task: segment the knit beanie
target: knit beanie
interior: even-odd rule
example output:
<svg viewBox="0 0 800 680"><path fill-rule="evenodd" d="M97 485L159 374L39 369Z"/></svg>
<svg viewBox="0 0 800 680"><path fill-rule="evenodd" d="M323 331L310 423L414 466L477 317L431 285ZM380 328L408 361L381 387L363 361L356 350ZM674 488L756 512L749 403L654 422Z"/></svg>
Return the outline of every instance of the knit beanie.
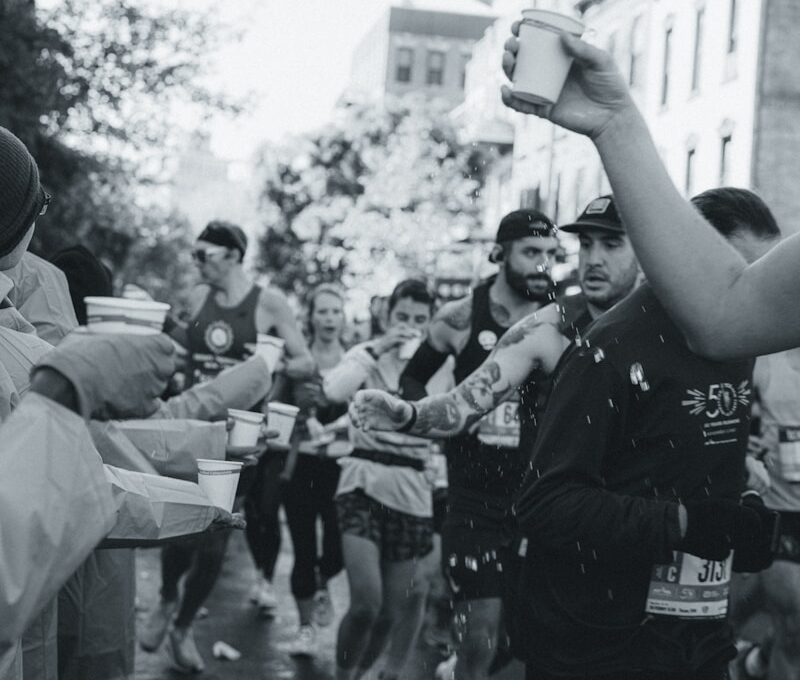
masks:
<svg viewBox="0 0 800 680"><path fill-rule="evenodd" d="M0 126L0 257L7 255L16 247L33 224L44 206L45 194L41 186L37 164L23 143L7 129Z"/></svg>

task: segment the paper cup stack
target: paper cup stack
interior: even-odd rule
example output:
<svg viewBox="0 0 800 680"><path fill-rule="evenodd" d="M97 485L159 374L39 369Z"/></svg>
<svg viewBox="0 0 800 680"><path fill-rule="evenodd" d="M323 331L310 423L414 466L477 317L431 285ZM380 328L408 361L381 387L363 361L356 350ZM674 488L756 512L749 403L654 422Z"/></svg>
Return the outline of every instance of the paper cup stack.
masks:
<svg viewBox="0 0 800 680"><path fill-rule="evenodd" d="M265 360L269 368L270 372L274 372L278 362L282 357L285 343L283 339L260 333L257 336L257 344L255 349L255 353L262 356Z"/></svg>
<svg viewBox="0 0 800 680"><path fill-rule="evenodd" d="M243 463L239 462L204 459L198 459L198 484L213 505L229 512L232 511L241 470Z"/></svg>
<svg viewBox="0 0 800 680"><path fill-rule="evenodd" d="M157 334L162 331L166 315L170 308L168 304L160 302L109 297L90 297L83 298L87 308L87 326L92 332L112 334L131 334L150 335Z"/></svg>

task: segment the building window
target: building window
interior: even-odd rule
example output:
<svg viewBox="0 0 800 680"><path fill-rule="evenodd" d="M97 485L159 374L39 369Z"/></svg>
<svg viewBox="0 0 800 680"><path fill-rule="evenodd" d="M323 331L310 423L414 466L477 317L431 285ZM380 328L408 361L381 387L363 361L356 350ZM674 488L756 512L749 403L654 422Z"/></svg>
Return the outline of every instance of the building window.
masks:
<svg viewBox="0 0 800 680"><path fill-rule="evenodd" d="M642 21L642 17L636 17L632 25L630 39L629 66L629 86L634 87L639 85L643 77L643 61L644 39Z"/></svg>
<svg viewBox="0 0 800 680"><path fill-rule="evenodd" d="M726 185L729 181L729 174L730 158L732 139L732 134L729 133L722 136L720 146L720 170L719 181L720 185Z"/></svg>
<svg viewBox="0 0 800 680"><path fill-rule="evenodd" d="M669 94L669 88L670 68L672 47L673 27L670 21L665 30L664 37L663 68L662 77L661 100L661 105L666 106Z"/></svg>
<svg viewBox="0 0 800 680"><path fill-rule="evenodd" d="M443 85L443 81L445 60L445 56L444 52L438 51L428 51L427 56L427 63L426 84L439 86Z"/></svg>
<svg viewBox="0 0 800 680"><path fill-rule="evenodd" d="M413 58L414 54L412 49L403 47L397 49L397 58L395 80L400 83L411 83L412 73Z"/></svg>
<svg viewBox="0 0 800 680"><path fill-rule="evenodd" d="M521 192L520 199L520 209L527 209L542 210L540 188L538 185L535 187L526 189Z"/></svg>
<svg viewBox="0 0 800 680"><path fill-rule="evenodd" d="M699 87L701 68L702 47L703 39L704 24L705 8L700 6L696 11L695 22L695 35L693 61L691 87L693 92L697 91Z"/></svg>
<svg viewBox="0 0 800 680"><path fill-rule="evenodd" d="M583 206L584 178L585 172L583 168L579 168L576 174L574 188L574 212L577 217L582 211Z"/></svg>
<svg viewBox="0 0 800 680"><path fill-rule="evenodd" d="M727 42L727 51L729 55L736 52L738 44L738 13L737 0L730 0L729 11L729 18Z"/></svg>
<svg viewBox="0 0 800 680"><path fill-rule="evenodd" d="M694 146L690 146L687 150L686 155L685 182L685 192L687 196L691 196L694 183L696 153L696 149Z"/></svg>
<svg viewBox="0 0 800 680"><path fill-rule="evenodd" d="M461 88L464 89L466 88L467 77L467 73L468 65L471 59L471 54L462 54L461 59Z"/></svg>

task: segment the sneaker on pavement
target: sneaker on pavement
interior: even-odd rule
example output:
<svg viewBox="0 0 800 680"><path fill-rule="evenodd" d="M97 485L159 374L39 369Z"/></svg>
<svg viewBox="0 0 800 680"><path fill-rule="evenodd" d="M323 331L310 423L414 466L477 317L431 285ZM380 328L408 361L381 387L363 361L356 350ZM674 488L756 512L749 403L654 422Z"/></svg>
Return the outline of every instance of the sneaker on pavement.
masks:
<svg viewBox="0 0 800 680"><path fill-rule="evenodd" d="M334 610L329 591L325 588L317 591L314 596L314 619L317 625L324 628L329 626L333 623L334 617Z"/></svg>
<svg viewBox="0 0 800 680"><path fill-rule="evenodd" d="M257 584L258 588L254 602L259 609L262 615L269 616L278 605L277 599L271 583L266 579L261 579L259 583Z"/></svg>
<svg viewBox="0 0 800 680"><path fill-rule="evenodd" d="M169 643L168 648L170 656L176 670L183 673L201 673L205 668L205 664L196 646L193 636L192 627L183 629L179 628L173 628L169 633Z"/></svg>
<svg viewBox="0 0 800 680"><path fill-rule="evenodd" d="M158 650L162 644L165 638L172 621L177 605L177 601L167 602L162 600L150 613L145 620L138 635L139 644L144 651L149 652L154 652Z"/></svg>
<svg viewBox="0 0 800 680"><path fill-rule="evenodd" d="M457 660L457 656L454 652L449 658L438 665L435 672L435 676L436 680L454 680L455 676L455 668Z"/></svg>
<svg viewBox="0 0 800 680"><path fill-rule="evenodd" d="M316 655L317 651L317 640L316 631L313 626L305 625L300 627L295 638L291 643L289 653L292 656L307 657L312 657Z"/></svg>

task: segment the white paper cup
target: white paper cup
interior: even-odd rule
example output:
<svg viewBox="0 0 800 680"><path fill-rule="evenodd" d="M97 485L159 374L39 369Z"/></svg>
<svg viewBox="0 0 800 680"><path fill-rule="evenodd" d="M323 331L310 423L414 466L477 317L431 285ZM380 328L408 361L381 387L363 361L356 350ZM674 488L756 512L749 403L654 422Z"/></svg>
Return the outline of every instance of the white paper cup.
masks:
<svg viewBox="0 0 800 680"><path fill-rule="evenodd" d="M270 402L268 405L268 420L267 418L268 429L279 431L279 436L271 441L277 444L285 446L289 445L296 418L299 412L299 408L291 405L278 402Z"/></svg>
<svg viewBox="0 0 800 680"><path fill-rule="evenodd" d="M283 339L268 335L259 333L257 337L256 353L263 356L269 368L270 372L274 372L278 362L281 358L283 354L285 342Z"/></svg>
<svg viewBox="0 0 800 680"><path fill-rule="evenodd" d="M213 505L224 509L230 512L232 511L241 470L243 463L239 462L204 459L198 459L198 484Z"/></svg>
<svg viewBox="0 0 800 680"><path fill-rule="evenodd" d="M228 432L228 442L230 446L237 447L254 447L257 443L264 418L263 413L245 411L234 409L228 409L228 416L234 420L233 428Z"/></svg>
<svg viewBox="0 0 800 680"><path fill-rule="evenodd" d="M514 73L512 93L521 99L534 104L551 104L557 101L565 82L573 60L562 47L560 33L566 32L579 37L583 34L585 27L582 22L569 16L550 11L530 9L522 11L523 17L519 32L519 46Z"/></svg>
<svg viewBox="0 0 800 680"><path fill-rule="evenodd" d="M166 315L170 308L168 304L159 302L143 300L134 300L123 298L89 296L84 298L87 309L87 326L92 332L112 334L135 334L148 335L157 334L162 331Z"/></svg>
<svg viewBox="0 0 800 680"><path fill-rule="evenodd" d="M417 336L408 340L399 347L398 354L398 358L401 360L408 360L412 358L421 345L422 340L421 335L418 334Z"/></svg>

